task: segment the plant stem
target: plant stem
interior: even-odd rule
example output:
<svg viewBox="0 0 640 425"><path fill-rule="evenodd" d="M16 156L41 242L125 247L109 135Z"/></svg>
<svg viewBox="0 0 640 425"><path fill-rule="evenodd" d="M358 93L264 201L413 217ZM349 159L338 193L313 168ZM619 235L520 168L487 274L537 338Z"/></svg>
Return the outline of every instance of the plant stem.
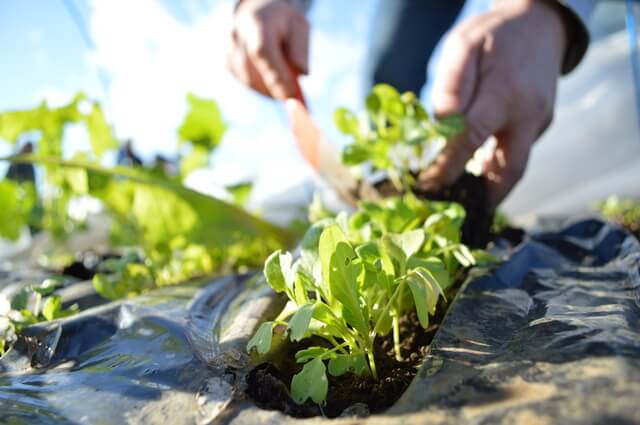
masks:
<svg viewBox="0 0 640 425"><path fill-rule="evenodd" d="M349 354L344 349L344 345L347 344L348 346L348 343L345 343L339 344L332 335L328 335L327 338L336 348L344 354Z"/></svg>
<svg viewBox="0 0 640 425"><path fill-rule="evenodd" d="M40 313L40 309L42 297L40 293L36 293L36 297L34 309L34 315L37 319Z"/></svg>
<svg viewBox="0 0 640 425"><path fill-rule="evenodd" d="M343 350L345 346L348 346L348 343L346 342L343 343L338 345L327 351L319 356L317 357L320 358L322 360L324 360L329 354L334 352L337 351L345 351Z"/></svg>
<svg viewBox="0 0 640 425"><path fill-rule="evenodd" d="M394 314L392 318L393 328L393 335L394 347L395 357L398 362L403 360L400 349L400 340L399 319L397 315L398 314Z"/></svg>
<svg viewBox="0 0 640 425"><path fill-rule="evenodd" d="M382 311L381 312L379 317L374 327L373 336L377 335L379 331L379 327L381 326L384 315L388 313L393 303L397 297L400 292L401 288L406 284L404 278L397 287Z"/></svg>
<svg viewBox="0 0 640 425"><path fill-rule="evenodd" d="M377 382L378 378L375 362L375 361L372 349L368 349L367 352L368 360L370 368L373 377Z"/></svg>

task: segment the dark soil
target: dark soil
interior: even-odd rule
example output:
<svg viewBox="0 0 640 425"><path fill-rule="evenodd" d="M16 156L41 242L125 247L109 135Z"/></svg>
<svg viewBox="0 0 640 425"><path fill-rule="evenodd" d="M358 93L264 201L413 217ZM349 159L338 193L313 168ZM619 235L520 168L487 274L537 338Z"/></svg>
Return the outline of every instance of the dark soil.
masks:
<svg viewBox="0 0 640 425"><path fill-rule="evenodd" d="M474 248L485 248L491 239L491 227L493 222L494 212L488 205L486 178L465 173L450 187L438 192L426 192L417 187L412 189L415 195L423 199L457 202L465 208L467 214L462 230L462 242ZM375 187L384 196L392 196L399 194L389 181L383 181Z"/></svg>
<svg viewBox="0 0 640 425"><path fill-rule="evenodd" d="M295 404L289 394L291 378L302 369L302 365L294 363L279 366L263 363L252 370L247 377L247 394L261 409L278 410L295 417L306 417L319 416L338 417L347 409L358 403L366 405L369 413L381 412L394 404L410 384L422 362L430 344L444 316L444 308L441 304L430 326L427 330L421 328L415 312L403 317L400 322L401 346L403 361L397 361L394 357L392 335L375 340L375 359L380 379L376 382L370 375L362 377L349 373L336 378L328 374L329 388L326 404L321 407L310 401L302 405ZM294 359L294 353L305 346L291 344L281 358ZM317 345L317 342L307 343L307 345Z"/></svg>
<svg viewBox="0 0 640 425"><path fill-rule="evenodd" d="M68 265L62 270L62 274L80 279L81 280L90 280L97 273L100 263L108 259L119 258L119 256L114 254L99 255L91 251L87 251L77 255L76 260Z"/></svg>

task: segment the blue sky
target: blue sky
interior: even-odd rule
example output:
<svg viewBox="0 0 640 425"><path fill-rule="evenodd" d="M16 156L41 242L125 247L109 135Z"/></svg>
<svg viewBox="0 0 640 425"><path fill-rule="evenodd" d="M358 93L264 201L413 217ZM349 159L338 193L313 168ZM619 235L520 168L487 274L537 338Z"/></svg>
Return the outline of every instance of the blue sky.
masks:
<svg viewBox="0 0 640 425"><path fill-rule="evenodd" d="M53 104L67 103L80 89L102 102L119 138L133 138L143 157L152 158L156 151L171 155L175 146L175 131L186 109L185 95L188 91L216 99L220 104L230 129L214 161L215 179L232 174L253 176L265 168L287 170L284 175L309 173L295 150L281 106L251 93L232 79L224 66L224 54L233 6L233 0L144 0L128 1L54 0L3 0L3 12L0 16L0 48L3 53L0 65L0 111L32 107L44 99ZM378 0L347 2L339 0L317 0L309 15L312 24L311 61L312 75L302 82L316 120L340 144L339 136L333 129L332 112L337 106L359 107L364 96L362 77L371 18ZM70 129L67 144L73 147L82 146L83 133ZM467 13L473 13L486 7L486 0L469 1ZM81 28L71 18L75 12ZM89 40L83 40L83 30Z"/></svg>

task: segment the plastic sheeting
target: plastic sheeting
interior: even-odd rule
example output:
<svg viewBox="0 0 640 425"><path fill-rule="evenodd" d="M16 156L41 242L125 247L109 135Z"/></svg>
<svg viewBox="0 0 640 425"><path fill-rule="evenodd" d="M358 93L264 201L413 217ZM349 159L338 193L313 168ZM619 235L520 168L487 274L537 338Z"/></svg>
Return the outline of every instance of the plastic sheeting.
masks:
<svg viewBox="0 0 640 425"><path fill-rule="evenodd" d="M623 231L593 219L570 226L561 231L536 234L522 243L498 269L470 280L454 301L414 382L390 411L364 419L343 419L360 423L632 423L640 421L637 401L640 396L640 243ZM245 284L253 294L257 290L243 278L228 277L199 289L198 285L165 289L135 299L95 308L69 320L29 329L30 340L0 360L0 423L186 423L215 421L242 424L296 422L274 411L262 411L243 398L241 377L247 369L220 347L242 348L251 332L240 319L246 312L254 324L260 311L267 311L264 292L253 298L236 286ZM240 294L234 302L224 295L236 292ZM245 306L261 304L258 310ZM29 367L33 361L42 367Z"/></svg>
<svg viewBox="0 0 640 425"><path fill-rule="evenodd" d="M559 233L542 233L525 242L502 267L488 276L474 280L457 298L433 343L431 353L410 389L391 411L399 413L440 410L447 422L514 423L552 422L573 423L636 423L640 418L637 402L640 392L640 246L636 239L617 229L597 221L588 220L569 227Z"/></svg>

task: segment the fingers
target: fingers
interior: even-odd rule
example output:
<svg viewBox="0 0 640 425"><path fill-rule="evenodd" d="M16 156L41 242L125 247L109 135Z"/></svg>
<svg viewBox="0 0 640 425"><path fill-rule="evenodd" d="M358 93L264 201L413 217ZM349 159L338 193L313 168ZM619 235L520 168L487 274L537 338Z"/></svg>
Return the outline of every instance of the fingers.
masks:
<svg viewBox="0 0 640 425"><path fill-rule="evenodd" d="M270 96L270 93L259 73L250 61L243 48L234 42L234 44L227 54L227 65L230 70L237 79L244 84L252 88L263 95Z"/></svg>
<svg viewBox="0 0 640 425"><path fill-rule="evenodd" d="M531 147L533 143L533 138L522 135L513 135L506 132L497 136L497 143L496 148L492 156L485 166L484 173L487 179L489 187L488 188L489 204L493 209L505 198L522 177L526 169Z"/></svg>
<svg viewBox="0 0 640 425"><path fill-rule="evenodd" d="M278 99L285 99L294 95L295 92L292 80L293 77L284 55L284 51L281 42L278 37L271 33L272 29L256 24L255 31L252 31L252 36L245 38L245 49L250 63L255 67L271 96Z"/></svg>
<svg viewBox="0 0 640 425"><path fill-rule="evenodd" d="M295 98L297 85L295 79L299 73L308 74L308 60L309 28L305 17L295 7L284 1L274 2L246 1L237 9L234 30L234 40L228 62L231 70L238 79L263 94L279 99Z"/></svg>

